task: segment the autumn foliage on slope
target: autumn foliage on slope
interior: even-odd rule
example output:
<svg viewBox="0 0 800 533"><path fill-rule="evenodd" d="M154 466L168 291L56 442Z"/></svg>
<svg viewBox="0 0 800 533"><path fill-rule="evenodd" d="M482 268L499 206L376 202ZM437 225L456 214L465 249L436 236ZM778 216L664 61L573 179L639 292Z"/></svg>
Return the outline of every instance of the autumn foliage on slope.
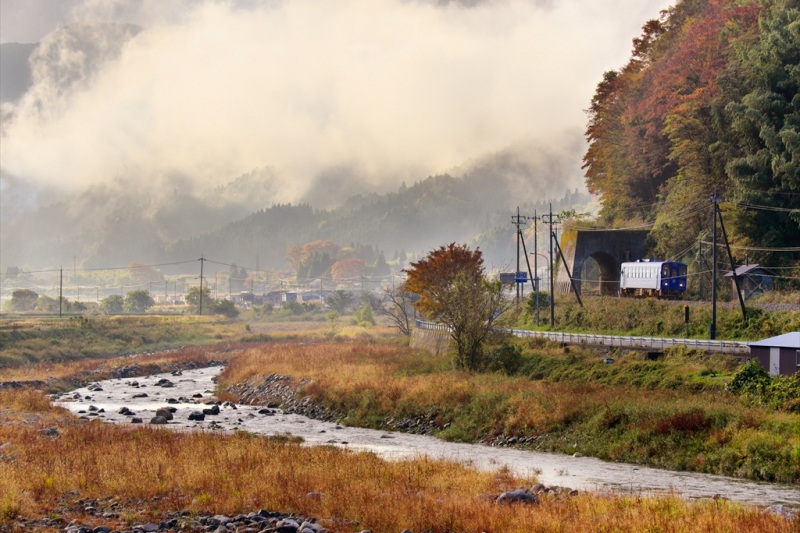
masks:
<svg viewBox="0 0 800 533"><path fill-rule="evenodd" d="M607 223L622 225L633 220L654 223L651 235L657 256L674 257L693 248L710 233L710 198L715 187L726 201L725 208L733 240L739 245L778 248L795 247L800 229L800 212L790 210L800 204L800 68L800 0L680 0L657 19L645 24L641 38L635 39L631 60L622 69L605 73L590 105L586 135L590 145L584 157L587 187L603 199L601 214ZM768 264L796 261L800 255L756 250L749 257Z"/></svg>

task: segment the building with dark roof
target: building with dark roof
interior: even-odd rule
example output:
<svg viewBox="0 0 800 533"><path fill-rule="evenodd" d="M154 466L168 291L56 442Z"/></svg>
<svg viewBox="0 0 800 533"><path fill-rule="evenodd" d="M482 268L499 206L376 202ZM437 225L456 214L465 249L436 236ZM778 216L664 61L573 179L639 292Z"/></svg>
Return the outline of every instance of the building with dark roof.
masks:
<svg viewBox="0 0 800 533"><path fill-rule="evenodd" d="M773 279L777 273L771 269L755 264L746 264L740 266L735 269L736 276L739 278L739 282L742 298L746 300L754 296L757 296L766 291L771 291L773 288ZM734 273L730 271L725 274L725 277L731 278L732 288L732 299L736 301L736 284L733 278Z"/></svg>
<svg viewBox="0 0 800 533"><path fill-rule="evenodd" d="M791 375L797 372L800 367L800 332L792 332L759 341L749 343L751 356L759 361L761 365L771 376L779 375Z"/></svg>

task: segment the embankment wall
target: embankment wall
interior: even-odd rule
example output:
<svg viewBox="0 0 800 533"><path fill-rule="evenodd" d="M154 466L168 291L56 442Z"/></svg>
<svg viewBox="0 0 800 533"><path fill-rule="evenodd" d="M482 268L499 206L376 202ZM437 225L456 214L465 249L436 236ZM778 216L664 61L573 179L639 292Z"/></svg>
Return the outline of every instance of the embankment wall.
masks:
<svg viewBox="0 0 800 533"><path fill-rule="evenodd" d="M450 338L448 334L444 331L430 330L421 329L415 327L412 331L410 346L416 349L424 349L438 355L446 352L449 346Z"/></svg>

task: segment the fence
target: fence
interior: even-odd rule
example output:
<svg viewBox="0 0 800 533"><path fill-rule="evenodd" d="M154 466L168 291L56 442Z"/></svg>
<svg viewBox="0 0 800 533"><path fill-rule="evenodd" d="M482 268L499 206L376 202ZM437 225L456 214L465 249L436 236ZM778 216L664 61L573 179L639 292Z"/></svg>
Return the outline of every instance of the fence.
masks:
<svg viewBox="0 0 800 533"><path fill-rule="evenodd" d="M622 336L557 332L536 331L513 329L502 329L516 337L541 339L566 344L582 344L595 346L659 350L671 347L679 346L711 352L735 354L749 354L749 343L733 341L649 337L631 336ZM420 329L447 332L448 328L444 325L420 320L416 320L416 327Z"/></svg>

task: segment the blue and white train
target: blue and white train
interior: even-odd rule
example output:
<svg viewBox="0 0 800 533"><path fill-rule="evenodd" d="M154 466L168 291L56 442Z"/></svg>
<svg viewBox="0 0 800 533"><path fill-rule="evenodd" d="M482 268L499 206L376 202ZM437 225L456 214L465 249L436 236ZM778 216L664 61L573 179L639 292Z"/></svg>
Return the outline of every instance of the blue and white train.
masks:
<svg viewBox="0 0 800 533"><path fill-rule="evenodd" d="M631 297L679 298L685 293L687 278L687 264L675 261L659 261L651 259L621 263L620 286L620 296Z"/></svg>

